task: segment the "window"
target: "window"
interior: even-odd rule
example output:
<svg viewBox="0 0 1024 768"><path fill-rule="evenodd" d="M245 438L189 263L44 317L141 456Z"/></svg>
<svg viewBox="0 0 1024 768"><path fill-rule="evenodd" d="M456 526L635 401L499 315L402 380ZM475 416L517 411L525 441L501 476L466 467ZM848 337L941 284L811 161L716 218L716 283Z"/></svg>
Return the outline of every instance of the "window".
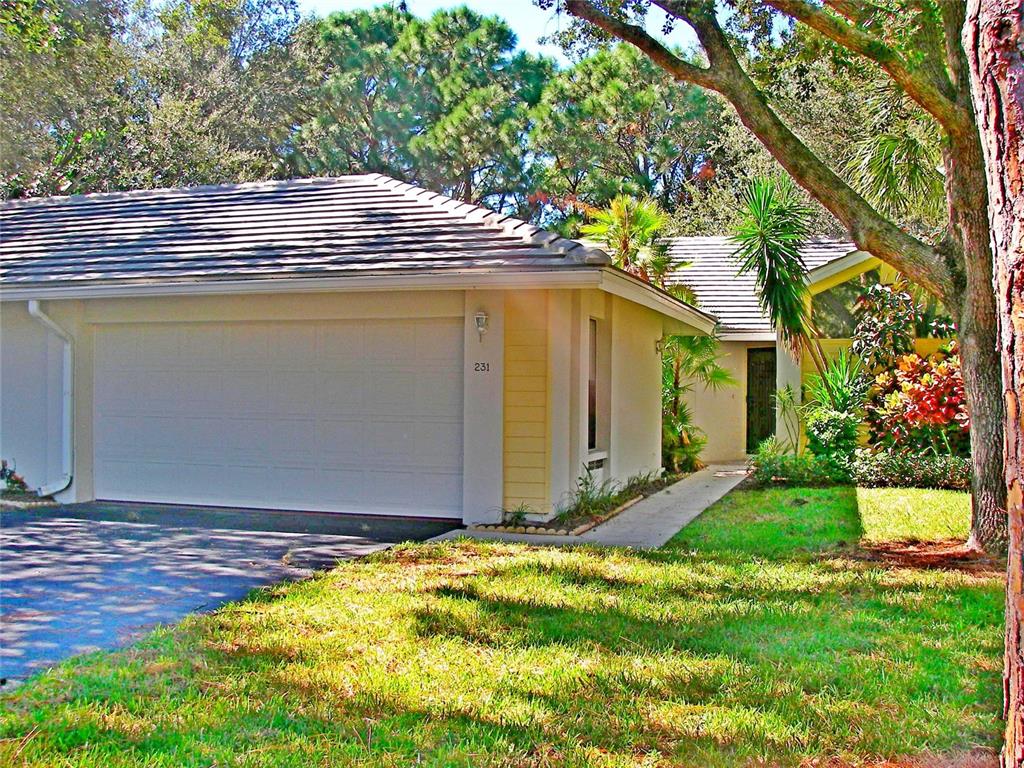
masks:
<svg viewBox="0 0 1024 768"><path fill-rule="evenodd" d="M589 350L588 383L588 450L594 450L597 446L597 381L598 359L598 322L594 319L589 320Z"/></svg>
<svg viewBox="0 0 1024 768"><path fill-rule="evenodd" d="M826 290L813 297L813 305L814 321L822 338L851 338L856 326L855 310L858 301L868 286L880 282L879 270L870 270L857 277Z"/></svg>
<svg viewBox="0 0 1024 768"><path fill-rule="evenodd" d="M878 269L868 271L857 277L826 290L813 297L814 321L822 338L852 339L857 323L857 310L859 302L871 286L882 284ZM952 320L939 301L917 286L909 285L909 290L920 310L915 323L914 335L919 338L948 338L954 334Z"/></svg>

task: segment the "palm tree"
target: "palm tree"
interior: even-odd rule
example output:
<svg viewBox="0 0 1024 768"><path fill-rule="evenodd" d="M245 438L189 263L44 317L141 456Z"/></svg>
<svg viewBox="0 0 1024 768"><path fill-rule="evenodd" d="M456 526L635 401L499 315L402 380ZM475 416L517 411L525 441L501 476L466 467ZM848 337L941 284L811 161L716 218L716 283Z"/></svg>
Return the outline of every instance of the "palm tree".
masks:
<svg viewBox="0 0 1024 768"><path fill-rule="evenodd" d="M713 390L736 383L732 374L719 364L718 338L713 336L672 336L665 340L663 361L663 458L665 465L677 472L695 470L701 466L698 456L706 439L701 429L694 424L685 396L697 383ZM695 304L697 299L686 286L664 287L664 278L670 266L667 244L664 236L672 220L652 199L619 195L612 200L608 208L588 211L591 221L581 227L581 233L602 243L610 253L616 266L642 279L665 288L682 300Z"/></svg>
<svg viewBox="0 0 1024 768"><path fill-rule="evenodd" d="M703 431L693 423L691 411L684 398L698 384L715 391L726 386L736 385L736 381L730 371L719 363L719 342L716 336L671 336L666 340L663 359L663 462L676 472L700 469L698 455L705 441Z"/></svg>
<svg viewBox="0 0 1024 768"><path fill-rule="evenodd" d="M807 350L820 376L824 377L826 365L812 316L810 292L807 283L807 268L798 249L807 237L811 211L798 194L794 184L787 176L779 179L761 177L754 179L744 195L745 209L742 220L730 238L738 246L735 254L740 262L739 274L753 272L756 279L761 307L774 323L784 344L798 361Z"/></svg>
<svg viewBox="0 0 1024 768"><path fill-rule="evenodd" d="M661 285L670 265L666 243L663 237L671 221L670 217L651 199L619 195L612 200L608 208L596 210L590 213L592 221L582 226L580 231L585 236L597 240L607 247L616 266L646 281Z"/></svg>

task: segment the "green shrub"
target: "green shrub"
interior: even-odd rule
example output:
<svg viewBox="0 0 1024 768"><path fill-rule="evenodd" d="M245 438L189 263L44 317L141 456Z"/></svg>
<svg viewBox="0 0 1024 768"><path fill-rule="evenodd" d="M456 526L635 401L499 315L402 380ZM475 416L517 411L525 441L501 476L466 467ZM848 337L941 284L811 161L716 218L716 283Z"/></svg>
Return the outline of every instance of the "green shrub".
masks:
<svg viewBox="0 0 1024 768"><path fill-rule="evenodd" d="M826 408L845 413L858 414L863 410L870 380L865 374L860 359L845 350L841 350L836 358L828 361L822 373L809 376L805 386L806 401L812 410Z"/></svg>
<svg viewBox="0 0 1024 768"><path fill-rule="evenodd" d="M814 486L850 483L850 469L836 466L832 461L813 454L795 454L785 451L775 437L771 437L761 443L752 461L752 479L760 485L801 485Z"/></svg>
<svg viewBox="0 0 1024 768"><path fill-rule="evenodd" d="M576 488L562 506L555 518L562 523L603 515L638 496L646 497L677 481L680 475L673 474L643 473L629 477L622 485L610 480L598 482L589 469L578 479Z"/></svg>
<svg viewBox="0 0 1024 768"><path fill-rule="evenodd" d="M527 519L527 515L534 514L533 510L526 502L522 502L511 509L506 509L502 511L502 520L505 524L512 525L518 525L523 523Z"/></svg>
<svg viewBox="0 0 1024 768"><path fill-rule="evenodd" d="M556 516L556 520L563 521L600 515L612 510L618 505L621 492L618 484L610 480L598 481L594 476L590 469L586 469L584 474L577 480L577 485L564 506Z"/></svg>
<svg viewBox="0 0 1024 768"><path fill-rule="evenodd" d="M822 462L828 465L830 474L848 481L851 475L851 467L857 446L858 431L860 420L856 414L823 407L810 411L806 421L806 430L809 451Z"/></svg>
<svg viewBox="0 0 1024 768"><path fill-rule="evenodd" d="M883 451L876 453L861 449L856 452L853 464L853 478L857 485L873 487L909 487L969 490L972 476L971 458L945 454L924 454L918 455Z"/></svg>

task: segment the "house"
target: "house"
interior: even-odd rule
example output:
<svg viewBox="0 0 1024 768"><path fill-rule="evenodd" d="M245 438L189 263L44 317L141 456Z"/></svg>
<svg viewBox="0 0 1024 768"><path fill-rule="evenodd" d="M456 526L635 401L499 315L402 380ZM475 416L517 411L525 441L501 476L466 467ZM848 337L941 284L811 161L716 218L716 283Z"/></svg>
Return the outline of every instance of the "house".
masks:
<svg viewBox="0 0 1024 768"><path fill-rule="evenodd" d="M105 500L454 518L468 523L497 521L505 509L522 508L548 516L562 504L587 466L600 478L619 480L660 467L660 340L667 334L707 334L716 319L611 266L606 254L508 217L373 174L282 182L92 195L5 203L0 211L0 453L33 486L66 502Z"/></svg>
<svg viewBox="0 0 1024 768"><path fill-rule="evenodd" d="M777 391L789 386L799 396L802 383L816 369L807 353L799 362L781 346L771 320L761 311L754 274L739 274L734 245L727 237L676 237L668 243L673 267L665 282L670 285L687 285L696 297L698 306L718 317L717 334L721 342L721 364L733 374L738 386L711 391L696 386L688 397L695 424L705 432L708 440L701 457L706 461L743 460L769 435L787 436L773 400ZM806 266L814 316L823 337L819 339L826 357L833 358L850 347L854 322L850 305L868 282L891 284L897 272L846 240L816 239L807 242L800 251ZM921 337L915 340L918 353L931 354L946 342L943 338Z"/></svg>

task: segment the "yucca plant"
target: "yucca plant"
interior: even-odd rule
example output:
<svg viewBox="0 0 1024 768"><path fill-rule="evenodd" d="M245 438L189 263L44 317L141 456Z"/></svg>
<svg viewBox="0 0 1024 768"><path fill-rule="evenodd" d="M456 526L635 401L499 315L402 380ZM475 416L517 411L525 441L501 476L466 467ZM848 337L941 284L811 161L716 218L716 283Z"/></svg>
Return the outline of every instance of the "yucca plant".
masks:
<svg viewBox="0 0 1024 768"><path fill-rule="evenodd" d="M825 358L817 339L818 334L813 321L810 292L807 283L807 268L799 249L809 235L810 209L800 197L793 182L787 177L778 178L757 177L744 193L744 212L740 223L730 238L737 246L734 254L739 263L739 274L753 273L757 284L760 305L779 331L783 343L799 361L804 350L808 352L819 374L824 372Z"/></svg>
<svg viewBox="0 0 1024 768"><path fill-rule="evenodd" d="M869 384L862 362L859 357L844 349L836 358L828 362L821 373L808 377L805 387L807 397L805 408L829 407L842 413L859 414L863 408Z"/></svg>

